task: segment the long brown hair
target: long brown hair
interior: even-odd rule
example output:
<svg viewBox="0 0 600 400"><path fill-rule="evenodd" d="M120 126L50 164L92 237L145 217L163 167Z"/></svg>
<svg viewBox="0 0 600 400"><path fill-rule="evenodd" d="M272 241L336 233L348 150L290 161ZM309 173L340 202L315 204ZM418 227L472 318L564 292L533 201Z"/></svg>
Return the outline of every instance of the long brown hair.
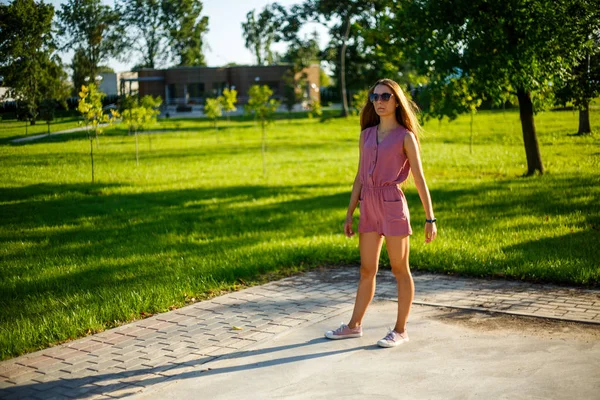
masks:
<svg viewBox="0 0 600 400"><path fill-rule="evenodd" d="M419 137L422 132L422 128L418 121L416 114L420 111L415 103L407 98L398 83L390 79L379 79L368 91L369 95L373 93L377 85L385 85L390 88L399 106L395 108L396 121L408 130L414 133L420 147ZM361 130L380 124L380 119L375 110L373 103L367 98L366 104L362 108L360 115Z"/></svg>

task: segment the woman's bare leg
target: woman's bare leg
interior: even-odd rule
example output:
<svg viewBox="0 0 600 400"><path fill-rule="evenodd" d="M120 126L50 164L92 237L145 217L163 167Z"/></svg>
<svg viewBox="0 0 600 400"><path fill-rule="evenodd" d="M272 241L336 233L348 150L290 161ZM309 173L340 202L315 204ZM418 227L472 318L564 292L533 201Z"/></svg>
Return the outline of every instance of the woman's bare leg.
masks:
<svg viewBox="0 0 600 400"><path fill-rule="evenodd" d="M395 236L393 237L386 237L386 245L390 261L392 272L397 279L398 289L398 308L397 319L394 330L399 333L405 332L406 324L414 296L414 284L409 266L409 236Z"/></svg>
<svg viewBox="0 0 600 400"><path fill-rule="evenodd" d="M348 326L354 328L359 325L362 325L362 321L368 306L374 297L379 260L382 243L382 236L375 232L360 233L359 240L360 257L361 257L360 277L353 314Z"/></svg>

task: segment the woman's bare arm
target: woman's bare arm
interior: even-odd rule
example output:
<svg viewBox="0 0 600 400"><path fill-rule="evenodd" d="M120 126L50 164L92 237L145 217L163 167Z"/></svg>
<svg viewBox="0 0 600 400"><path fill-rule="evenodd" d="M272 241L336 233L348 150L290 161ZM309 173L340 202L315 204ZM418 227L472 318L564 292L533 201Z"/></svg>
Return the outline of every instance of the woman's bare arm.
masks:
<svg viewBox="0 0 600 400"><path fill-rule="evenodd" d="M352 217L357 206L358 206L360 195L362 188L362 184L360 181L360 167L362 155L363 141L364 143L363 133L361 132L359 143L359 156L358 169L354 181L348 207L344 229L346 236L350 237L354 235L352 228L352 224L353 220Z"/></svg>
<svg viewBox="0 0 600 400"><path fill-rule="evenodd" d="M405 136L404 143L404 147L405 153L410 163L411 169L416 186L426 214L426 219L431 220L435 218L430 194L424 175L421 161L419 148L416 138L412 132L410 132ZM434 239L437 234L437 229L435 223L426 223L425 227L426 241L427 243Z"/></svg>

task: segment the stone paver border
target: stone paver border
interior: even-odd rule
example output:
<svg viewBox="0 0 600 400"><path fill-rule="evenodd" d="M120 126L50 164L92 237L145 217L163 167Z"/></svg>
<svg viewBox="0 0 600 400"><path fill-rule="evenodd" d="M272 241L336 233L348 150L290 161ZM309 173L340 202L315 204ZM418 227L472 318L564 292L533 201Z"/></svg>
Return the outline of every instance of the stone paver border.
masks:
<svg viewBox="0 0 600 400"><path fill-rule="evenodd" d="M209 368L207 364L219 357L244 351L300 325L313 323L352 310L359 274L358 267L319 268L304 274L249 288L138 321L94 335L0 363L0 398L44 398L114 398L132 394L186 372ZM498 280L472 279L414 272L416 292L414 304L467 309L600 324L600 290L590 290ZM380 270L377 281L376 300L398 300L395 279L389 270Z"/></svg>

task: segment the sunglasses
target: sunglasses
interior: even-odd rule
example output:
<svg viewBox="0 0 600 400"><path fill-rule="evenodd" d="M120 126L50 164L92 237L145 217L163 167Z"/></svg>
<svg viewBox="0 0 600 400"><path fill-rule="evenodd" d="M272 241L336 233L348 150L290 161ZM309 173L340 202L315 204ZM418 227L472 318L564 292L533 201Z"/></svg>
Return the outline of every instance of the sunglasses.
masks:
<svg viewBox="0 0 600 400"><path fill-rule="evenodd" d="M375 93L371 93L370 95L369 93L369 100L374 103L380 100L381 98L381 101L386 102L390 100L393 95L392 93L385 93L379 94Z"/></svg>

